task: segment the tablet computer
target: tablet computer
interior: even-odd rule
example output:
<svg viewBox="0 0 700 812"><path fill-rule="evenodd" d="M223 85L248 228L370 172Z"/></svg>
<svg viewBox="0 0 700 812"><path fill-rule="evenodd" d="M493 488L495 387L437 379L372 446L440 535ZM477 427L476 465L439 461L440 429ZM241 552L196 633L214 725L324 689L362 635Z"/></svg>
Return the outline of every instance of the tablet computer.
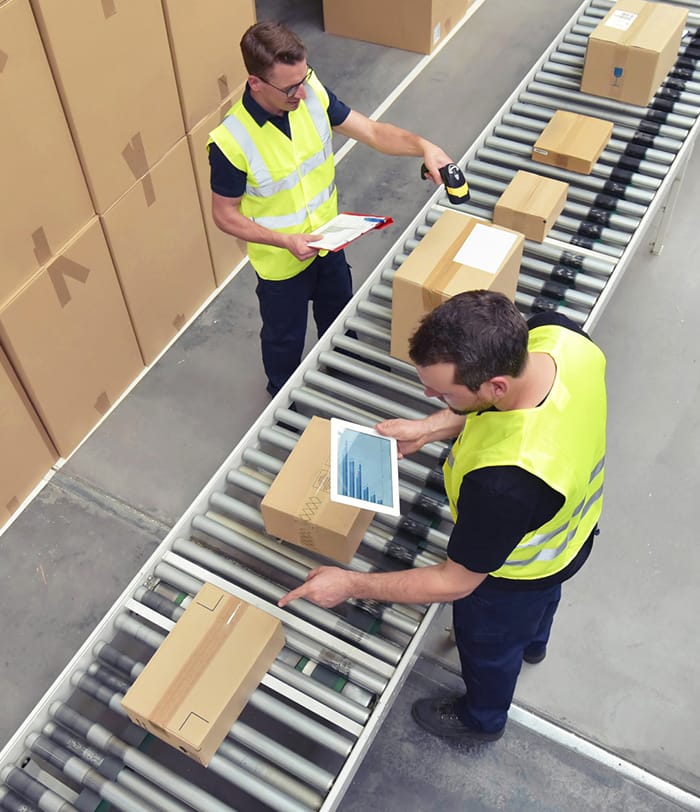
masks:
<svg viewBox="0 0 700 812"><path fill-rule="evenodd" d="M330 499L334 501L395 516L400 515L397 443L395 439L382 436L373 429L331 417L331 464L330 468L331 478Z"/></svg>

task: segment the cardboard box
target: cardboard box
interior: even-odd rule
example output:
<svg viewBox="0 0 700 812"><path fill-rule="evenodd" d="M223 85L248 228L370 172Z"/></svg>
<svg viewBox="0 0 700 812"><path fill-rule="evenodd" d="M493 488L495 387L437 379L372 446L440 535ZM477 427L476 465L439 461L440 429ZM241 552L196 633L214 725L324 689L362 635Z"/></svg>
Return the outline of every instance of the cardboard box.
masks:
<svg viewBox="0 0 700 812"><path fill-rule="evenodd" d="M31 0L41 34L97 212L103 213L159 160L185 134L162 8L160 0L125 0ZM41 109L35 108L35 117Z"/></svg>
<svg viewBox="0 0 700 812"><path fill-rule="evenodd" d="M688 13L687 9L669 4L636 0L619 0L589 36L581 84L582 92L642 106L648 105L677 58Z"/></svg>
<svg viewBox="0 0 700 812"><path fill-rule="evenodd" d="M494 207L493 220L494 224L518 231L530 239L542 242L563 209L566 202L568 184L564 182L523 171L518 171L506 188Z"/></svg>
<svg viewBox="0 0 700 812"><path fill-rule="evenodd" d="M114 205L101 218L108 243L142 354L146 364L150 364L186 323L205 299L215 288L214 280L188 147L184 138Z"/></svg>
<svg viewBox="0 0 700 812"><path fill-rule="evenodd" d="M385 0L381 4L371 0L354 0L350 3L345 0L323 0L324 30L329 33L426 54L430 53L465 15L472 0Z"/></svg>
<svg viewBox="0 0 700 812"><path fill-rule="evenodd" d="M374 516L374 512L330 501L330 422L314 415L263 499L260 507L267 533L343 563L350 562Z"/></svg>
<svg viewBox="0 0 700 812"><path fill-rule="evenodd" d="M122 704L131 720L203 765L207 765L285 643L282 624L271 615L210 584L205 583L124 697Z"/></svg>
<svg viewBox="0 0 700 812"><path fill-rule="evenodd" d="M3 450L3 464L0 468L0 527L8 520L58 458L58 454L52 444L4 352L0 348L0 446Z"/></svg>
<svg viewBox="0 0 700 812"><path fill-rule="evenodd" d="M209 133L219 125L232 105L243 92L243 85L239 90L221 104L218 109L206 117L191 130L187 135L193 165L208 244L217 285L221 285L230 275L233 270L247 257L247 243L224 232L215 225L212 216L210 173L207 145Z"/></svg>
<svg viewBox="0 0 700 812"><path fill-rule="evenodd" d="M0 304L8 299L94 215L93 207L28 0L11 0L0 3L0 109L2 113L0 132L0 175L5 192L0 217Z"/></svg>
<svg viewBox="0 0 700 812"><path fill-rule="evenodd" d="M178 0L163 0L163 6L186 131L191 130L201 119L212 111L246 81L247 73L238 44L244 33L256 20L255 0L199 0L195 3Z"/></svg>
<svg viewBox="0 0 700 812"><path fill-rule="evenodd" d="M595 164L607 145L613 129L613 122L557 109L533 146L532 159L540 163L556 166L584 174L590 174Z"/></svg>
<svg viewBox="0 0 700 812"><path fill-rule="evenodd" d="M524 244L523 234L480 221L457 212L449 210L444 212L396 272L393 281L391 341L390 355L411 363L408 352L409 340L423 316L454 295L467 290L486 289L498 291L514 299Z"/></svg>
<svg viewBox="0 0 700 812"><path fill-rule="evenodd" d="M100 419L143 368L142 361L113 265L98 219L94 219L19 291L0 311L0 341L58 451L65 457L71 452Z"/></svg>

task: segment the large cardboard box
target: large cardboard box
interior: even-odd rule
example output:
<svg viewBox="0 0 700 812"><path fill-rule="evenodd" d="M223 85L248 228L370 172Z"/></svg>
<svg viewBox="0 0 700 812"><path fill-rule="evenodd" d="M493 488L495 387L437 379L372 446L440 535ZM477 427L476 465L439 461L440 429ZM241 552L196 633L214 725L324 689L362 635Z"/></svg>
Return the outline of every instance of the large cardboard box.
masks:
<svg viewBox="0 0 700 812"><path fill-rule="evenodd" d="M557 110L549 121L533 146L532 159L540 163L556 166L584 174L590 174L595 164L607 145L612 133L613 123L605 120L561 110Z"/></svg>
<svg viewBox="0 0 700 812"><path fill-rule="evenodd" d="M3 463L0 467L0 526L9 519L58 458L57 454L4 352L0 348L0 444L3 454Z"/></svg>
<svg viewBox="0 0 700 812"><path fill-rule="evenodd" d="M203 765L207 765L285 643L282 624L271 615L206 582L121 701L131 720Z"/></svg>
<svg viewBox="0 0 700 812"><path fill-rule="evenodd" d="M374 516L374 512L330 501L330 422L314 415L263 499L260 507L267 533L343 563L350 562Z"/></svg>
<svg viewBox="0 0 700 812"><path fill-rule="evenodd" d="M0 215L0 304L15 292L94 215L93 207L28 0L9 0L0 4L0 109L3 115L0 130L0 177L5 190Z"/></svg>
<svg viewBox="0 0 700 812"><path fill-rule="evenodd" d="M0 341L58 451L65 457L70 453L108 410L143 367L142 361L113 265L98 219L94 219L19 291L0 311Z"/></svg>
<svg viewBox="0 0 700 812"><path fill-rule="evenodd" d="M472 0L386 0L378 4L375 0L323 0L324 30L329 33L426 54L431 52L464 16Z"/></svg>
<svg viewBox="0 0 700 812"><path fill-rule="evenodd" d="M494 208L493 219L494 224L518 231L530 239L542 242L562 211L566 202L568 184L564 182L523 171L518 171L501 195Z"/></svg>
<svg viewBox="0 0 700 812"><path fill-rule="evenodd" d="M185 134L162 8L159 0L36 0L31 1L97 213L104 212L160 159Z"/></svg>
<svg viewBox="0 0 700 812"><path fill-rule="evenodd" d="M619 0L589 36L581 84L583 92L642 106L648 105L677 58L688 11L684 8L668 4L638 0Z"/></svg>
<svg viewBox="0 0 700 812"><path fill-rule="evenodd" d="M107 239L141 351L146 363L150 364L173 337L178 333L208 295L215 289L215 285L187 142L184 138L114 205L101 218Z"/></svg>
<svg viewBox="0 0 700 812"><path fill-rule="evenodd" d="M247 74L238 43L245 32L256 20L255 0L199 0L195 3L178 0L163 0L163 5L186 131L190 130L205 116L210 113L246 80Z"/></svg>
<svg viewBox="0 0 700 812"><path fill-rule="evenodd" d="M500 292L514 300L524 244L524 236L520 233L483 222L457 212L448 210L442 213L436 222L396 272L393 281L391 340L391 355L410 363L409 340L422 318L440 304L458 293L469 290L488 289Z"/></svg>
<svg viewBox="0 0 700 812"><path fill-rule="evenodd" d="M221 285L247 255L247 243L221 231L214 222L212 216L210 173L207 145L210 132L220 124L228 110L241 94L244 86L240 87L238 91L221 104L219 108L199 122L188 134L188 138L208 244L217 285Z"/></svg>

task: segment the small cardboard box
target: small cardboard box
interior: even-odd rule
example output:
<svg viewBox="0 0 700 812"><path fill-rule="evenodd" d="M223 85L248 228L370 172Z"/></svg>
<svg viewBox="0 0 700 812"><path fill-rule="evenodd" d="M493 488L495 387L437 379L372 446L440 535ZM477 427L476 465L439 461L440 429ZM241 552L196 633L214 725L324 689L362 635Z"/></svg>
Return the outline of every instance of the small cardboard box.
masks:
<svg viewBox="0 0 700 812"><path fill-rule="evenodd" d="M493 216L493 223L520 232L530 239L542 242L565 206L568 188L567 183L524 171L518 171L506 188L496 204Z"/></svg>
<svg viewBox="0 0 700 812"><path fill-rule="evenodd" d="M353 0L352 4L344 0L323 0L324 30L329 33L426 54L431 53L465 14L472 0L385 0L381 4L371 0Z"/></svg>
<svg viewBox="0 0 700 812"><path fill-rule="evenodd" d="M314 415L263 499L260 507L267 533L343 563L350 562L374 516L374 512L330 501L330 422Z"/></svg>
<svg viewBox="0 0 700 812"><path fill-rule="evenodd" d="M161 2L122 2L112 0L30 0L93 200L96 212L103 213L159 160L185 133Z"/></svg>
<svg viewBox="0 0 700 812"><path fill-rule="evenodd" d="M215 284L187 142L183 139L101 217L106 236L143 357L147 364L152 363L161 351L179 332L205 299L215 288Z"/></svg>
<svg viewBox="0 0 700 812"><path fill-rule="evenodd" d="M557 109L533 146L532 159L540 163L556 166L584 174L590 174L595 164L607 145L612 133L613 123L604 120Z"/></svg>
<svg viewBox="0 0 700 812"><path fill-rule="evenodd" d="M477 220L457 212L448 210L442 213L437 221L396 272L393 282L391 341L391 355L411 363L408 351L409 339L424 316L444 301L463 291L481 289L496 290L514 299L524 244L524 236L517 232Z"/></svg>
<svg viewBox="0 0 700 812"><path fill-rule="evenodd" d="M285 643L282 624L271 615L206 582L121 701L131 720L206 767Z"/></svg>
<svg viewBox="0 0 700 812"><path fill-rule="evenodd" d="M7 300L57 251L95 215L79 161L28 0L10 0L0 4L0 109L3 115L0 130L0 176L5 193L0 220L0 304Z"/></svg>
<svg viewBox="0 0 700 812"><path fill-rule="evenodd" d="M163 0L163 6L186 131L215 109L220 102L230 96L246 79L247 73L238 44L245 31L256 21L255 0L198 0L197 4L178 0Z"/></svg>
<svg viewBox="0 0 700 812"><path fill-rule="evenodd" d="M224 232L215 225L212 216L212 196L210 182L210 169L207 146L210 132L219 125L232 105L243 93L243 85L219 106L216 110L201 121L189 132L187 137L191 155L208 244L217 286L223 284L233 271L247 256L247 243Z"/></svg>
<svg viewBox="0 0 700 812"><path fill-rule="evenodd" d="M688 13L687 9L669 4L636 0L619 0L589 36L581 84L582 92L642 106L648 105L677 58Z"/></svg>
<svg viewBox="0 0 700 812"><path fill-rule="evenodd" d="M0 468L0 526L8 520L58 458L57 454L4 352L0 348L0 446L3 451L3 464Z"/></svg>
<svg viewBox="0 0 700 812"><path fill-rule="evenodd" d="M98 218L94 219L19 291L0 311L0 341L58 451L65 457L70 453L101 418L144 367L120 287Z"/></svg>

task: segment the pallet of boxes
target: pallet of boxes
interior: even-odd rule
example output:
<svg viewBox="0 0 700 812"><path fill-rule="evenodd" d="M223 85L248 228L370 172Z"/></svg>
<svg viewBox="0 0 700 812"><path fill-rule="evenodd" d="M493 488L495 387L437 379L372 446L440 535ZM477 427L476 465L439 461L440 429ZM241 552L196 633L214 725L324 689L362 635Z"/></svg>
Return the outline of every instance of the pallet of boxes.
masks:
<svg viewBox="0 0 700 812"><path fill-rule="evenodd" d="M152 363L245 256L243 245L219 233L211 220L206 139L243 87L247 75L236 43L255 18L254 0L205 0L195 5L168 0L137 3L30 0L0 0L0 103L4 121L0 133L0 171L6 189L0 219L0 387L5 394L0 411L0 441L6 453L0 481L0 525L9 518L59 457L68 457L148 364Z"/></svg>

